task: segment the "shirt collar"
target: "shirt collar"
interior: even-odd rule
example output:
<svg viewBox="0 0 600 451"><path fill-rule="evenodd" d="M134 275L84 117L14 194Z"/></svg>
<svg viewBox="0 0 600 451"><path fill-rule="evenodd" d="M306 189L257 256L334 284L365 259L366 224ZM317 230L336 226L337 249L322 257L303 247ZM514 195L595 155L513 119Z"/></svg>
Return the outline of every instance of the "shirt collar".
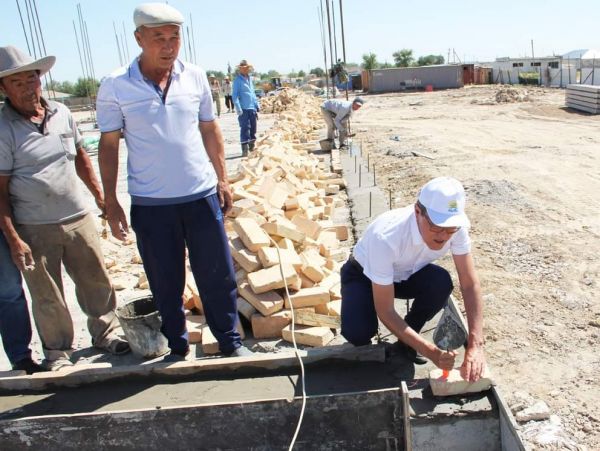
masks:
<svg viewBox="0 0 600 451"><path fill-rule="evenodd" d="M130 78L137 79L135 80L146 81L140 69L139 64L139 56L131 63L128 70ZM174 63L173 62L173 67L171 72L171 76L178 77L184 71L185 67L184 63L180 59L176 59Z"/></svg>
<svg viewBox="0 0 600 451"><path fill-rule="evenodd" d="M18 112L10 102L8 98L5 99L5 104L2 110L5 115L12 121L24 120L28 120ZM42 106L46 109L47 119L48 119L57 112L58 108L50 104L45 98L41 97L40 99Z"/></svg>
<svg viewBox="0 0 600 451"><path fill-rule="evenodd" d="M413 245L419 245L423 243L424 242L419 230L416 214L416 213L413 206L413 210L411 214L409 219L410 225L410 231Z"/></svg>

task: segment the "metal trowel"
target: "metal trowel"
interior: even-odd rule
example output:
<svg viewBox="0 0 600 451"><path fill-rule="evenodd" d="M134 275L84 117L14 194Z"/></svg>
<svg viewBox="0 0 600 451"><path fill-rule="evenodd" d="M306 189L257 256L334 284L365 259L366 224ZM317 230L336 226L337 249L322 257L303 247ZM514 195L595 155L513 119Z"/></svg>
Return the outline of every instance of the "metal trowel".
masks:
<svg viewBox="0 0 600 451"><path fill-rule="evenodd" d="M446 351L452 351L463 346L467 339L468 334L462 322L451 309L447 304L433 334L433 338L434 342L437 347ZM443 369L443 377L447 378L449 374L449 371Z"/></svg>

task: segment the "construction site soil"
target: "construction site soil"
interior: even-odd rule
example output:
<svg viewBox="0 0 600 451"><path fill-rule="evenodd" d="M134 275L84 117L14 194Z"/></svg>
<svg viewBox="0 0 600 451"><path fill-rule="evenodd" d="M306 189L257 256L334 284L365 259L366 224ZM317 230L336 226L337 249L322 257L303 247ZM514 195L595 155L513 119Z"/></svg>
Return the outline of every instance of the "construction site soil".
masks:
<svg viewBox="0 0 600 451"><path fill-rule="evenodd" d="M600 254L600 117L564 108L564 90L536 88L507 88L495 86L475 86L461 89L429 93L385 94L367 97L368 103L354 116L353 125L363 152L375 169L378 187L391 192L393 206L399 207L413 202L420 187L433 176L450 175L462 181L467 193L467 211L472 223L471 235L475 262L482 285L485 308L485 334L487 359L514 412L523 399L544 401L550 408L551 417L544 433L531 434L531 449L600 449L600 389L597 376L600 370L600 289L599 284ZM442 263L449 268L452 264L449 258ZM527 439L526 426L521 434Z"/></svg>

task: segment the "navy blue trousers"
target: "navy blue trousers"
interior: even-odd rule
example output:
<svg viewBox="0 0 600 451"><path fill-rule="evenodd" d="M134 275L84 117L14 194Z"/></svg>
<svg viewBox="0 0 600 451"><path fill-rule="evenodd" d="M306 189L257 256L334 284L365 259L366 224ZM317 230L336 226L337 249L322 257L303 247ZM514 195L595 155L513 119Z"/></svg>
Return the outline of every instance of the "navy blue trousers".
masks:
<svg viewBox="0 0 600 451"><path fill-rule="evenodd" d="M257 112L252 109L243 109L242 114L238 116L238 120L240 127L240 143L244 144L256 141L257 121Z"/></svg>
<svg viewBox="0 0 600 451"><path fill-rule="evenodd" d="M137 237L137 243L152 294L162 318L162 332L167 339L172 352L184 355L189 348L182 297L185 283L185 249L187 245L191 268L200 294L207 323L219 343L221 352L228 353L241 346L241 338L236 328L237 320L237 285L217 193L202 199L181 204L160 206L147 206L131 205L131 223Z"/></svg>
<svg viewBox="0 0 600 451"><path fill-rule="evenodd" d="M370 344L373 336L378 332L378 320L373 299L372 282L353 261L349 260L341 268L341 285L342 305L341 310L342 328L341 333L349 342L357 346ZM395 298L404 299L414 299L409 312L404 319L413 330L419 333L425 323L435 316L446 304L453 288L451 277L445 269L433 264L429 264L414 274L405 281L394 283Z"/></svg>

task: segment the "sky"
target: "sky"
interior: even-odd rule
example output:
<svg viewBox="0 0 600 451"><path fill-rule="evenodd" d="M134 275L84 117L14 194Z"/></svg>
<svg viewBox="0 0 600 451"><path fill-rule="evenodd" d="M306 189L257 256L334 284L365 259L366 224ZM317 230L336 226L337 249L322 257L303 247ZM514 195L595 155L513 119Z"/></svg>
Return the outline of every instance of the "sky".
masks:
<svg viewBox="0 0 600 451"><path fill-rule="evenodd" d="M360 63L364 53L375 53L379 62L393 63L393 52L405 48L412 49L415 57L431 54L440 54L447 58L452 48L462 61L492 61L497 57L519 57L531 55L533 39L535 57L562 54L575 49L600 48L600 35L597 31L600 8L600 0L583 0L573 3L555 0L505 0L497 2L462 0L431 0L424 2L397 0L343 0L343 8L346 61ZM184 40L192 20L196 62L207 70L226 71L228 62L234 67L242 59L248 59L259 73L274 70L284 73L324 66L323 51L319 13L322 0L168 0L169 4L179 10L185 17ZM87 27L96 78L100 79L120 66L113 23L121 37L125 32L130 61L140 52L133 36L133 10L141 1L137 0L35 0L47 54L58 57L51 76L58 81L75 81L83 75L72 21L78 22L77 5L80 4ZM2 0L0 19L0 46L13 45L27 52L27 45L17 8L19 4L28 30L25 2L34 0ZM339 0L333 0L336 19L337 57L343 59L339 7ZM179 56L186 59L183 48Z"/></svg>

